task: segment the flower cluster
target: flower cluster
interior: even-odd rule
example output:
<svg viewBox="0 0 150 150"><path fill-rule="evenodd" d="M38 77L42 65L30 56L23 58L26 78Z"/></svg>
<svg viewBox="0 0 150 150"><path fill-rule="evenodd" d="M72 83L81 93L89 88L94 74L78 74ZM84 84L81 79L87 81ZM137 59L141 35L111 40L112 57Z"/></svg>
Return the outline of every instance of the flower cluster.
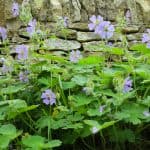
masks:
<svg viewBox="0 0 150 150"><path fill-rule="evenodd" d="M36 25L37 25L37 21L34 19L32 20L30 20L28 24L28 27L26 29L30 37L35 33Z"/></svg>
<svg viewBox="0 0 150 150"><path fill-rule="evenodd" d="M99 111L101 114L104 110L106 106L107 105L102 105L99 107Z"/></svg>
<svg viewBox="0 0 150 150"><path fill-rule="evenodd" d="M7 37L7 31L4 27L0 27L0 36L3 42Z"/></svg>
<svg viewBox="0 0 150 150"><path fill-rule="evenodd" d="M126 93L131 91L132 89L132 80L130 80L130 77L127 77L124 81L123 92Z"/></svg>
<svg viewBox="0 0 150 150"><path fill-rule="evenodd" d="M18 55L18 59L21 60L26 60L28 57L28 46L24 45L18 45L16 48L16 52Z"/></svg>
<svg viewBox="0 0 150 150"><path fill-rule="evenodd" d="M94 30L96 34L101 35L99 36L103 39L108 39L112 37L115 30L114 26L112 25L110 21L105 21L104 22L103 17L99 16L96 17L94 14L90 19L91 23L88 24L88 26L90 31Z"/></svg>
<svg viewBox="0 0 150 150"><path fill-rule="evenodd" d="M4 75L12 72L13 70L13 68L10 64L4 63L1 69L2 73L3 75L4 73Z"/></svg>
<svg viewBox="0 0 150 150"><path fill-rule="evenodd" d="M12 13L14 17L17 17L19 14L19 7L18 3L14 2L12 6Z"/></svg>
<svg viewBox="0 0 150 150"><path fill-rule="evenodd" d="M43 103L47 105L51 104L50 105L56 104L56 97L55 93L54 93L49 89L47 90L46 90L42 93L41 98L43 99Z"/></svg>
<svg viewBox="0 0 150 150"><path fill-rule="evenodd" d="M25 83L29 81L28 76L29 72L27 71L22 72L22 70L19 74L19 79L20 81Z"/></svg>
<svg viewBox="0 0 150 150"><path fill-rule="evenodd" d="M131 20L132 16L132 15L130 10L128 9L125 14L125 19L128 24Z"/></svg>
<svg viewBox="0 0 150 150"><path fill-rule="evenodd" d="M93 126L91 129L91 131L94 135L95 134L100 131L99 130L97 127Z"/></svg>
<svg viewBox="0 0 150 150"><path fill-rule="evenodd" d="M74 63L77 63L82 57L81 52L78 50L74 51L73 49L70 54L70 61Z"/></svg>
<svg viewBox="0 0 150 150"><path fill-rule="evenodd" d="M142 38L142 42L147 44L147 48L150 48L150 29L147 29L147 33L144 33Z"/></svg>
<svg viewBox="0 0 150 150"><path fill-rule="evenodd" d="M147 110L146 109L143 113L144 116L146 117L150 117L150 112Z"/></svg>

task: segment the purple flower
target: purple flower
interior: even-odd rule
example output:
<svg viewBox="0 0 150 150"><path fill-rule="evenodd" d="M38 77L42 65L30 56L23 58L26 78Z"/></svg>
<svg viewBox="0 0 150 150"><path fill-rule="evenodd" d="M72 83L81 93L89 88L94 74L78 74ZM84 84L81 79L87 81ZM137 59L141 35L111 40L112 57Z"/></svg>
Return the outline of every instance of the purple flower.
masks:
<svg viewBox="0 0 150 150"><path fill-rule="evenodd" d="M143 112L143 115L146 117L150 117L150 112L146 110L146 111Z"/></svg>
<svg viewBox="0 0 150 150"><path fill-rule="evenodd" d="M108 42L108 46L112 47L113 45L113 43L112 42Z"/></svg>
<svg viewBox="0 0 150 150"><path fill-rule="evenodd" d="M78 50L74 51L73 49L70 54L70 61L76 63L82 58L81 52Z"/></svg>
<svg viewBox="0 0 150 150"><path fill-rule="evenodd" d="M13 67L10 65L4 63L1 69L3 75L4 74L11 73L13 71Z"/></svg>
<svg viewBox="0 0 150 150"><path fill-rule="evenodd" d="M64 17L63 19L64 23L64 27L68 27L69 23L69 21L68 17Z"/></svg>
<svg viewBox="0 0 150 150"><path fill-rule="evenodd" d="M16 52L18 55L18 59L21 60L23 59L24 60L28 58L28 46L24 45L18 45L16 48Z"/></svg>
<svg viewBox="0 0 150 150"><path fill-rule="evenodd" d="M18 3L14 2L12 6L12 12L14 17L17 17L19 14L19 7Z"/></svg>
<svg viewBox="0 0 150 150"><path fill-rule="evenodd" d="M19 74L19 80L22 82L28 82L29 81L28 76L29 72L27 71L22 72L22 70Z"/></svg>
<svg viewBox="0 0 150 150"><path fill-rule="evenodd" d="M127 77L124 82L123 91L125 93L126 93L132 90L132 80L130 80L130 77Z"/></svg>
<svg viewBox="0 0 150 150"><path fill-rule="evenodd" d="M93 126L91 130L93 134L95 134L100 130L98 128L94 126L94 128Z"/></svg>
<svg viewBox="0 0 150 150"><path fill-rule="evenodd" d="M42 93L41 98L43 99L43 103L47 105L51 104L50 105L56 104L56 97L55 92L54 94L51 90L47 89L49 90L44 90L46 91Z"/></svg>
<svg viewBox="0 0 150 150"><path fill-rule="evenodd" d="M0 27L0 37L1 37L3 41L7 38L7 31L4 27Z"/></svg>
<svg viewBox="0 0 150 150"><path fill-rule="evenodd" d="M37 25L36 19L32 19L34 20L30 20L29 24L28 22L28 27L26 29L29 35L31 36L35 33L36 23Z"/></svg>
<svg viewBox="0 0 150 150"><path fill-rule="evenodd" d="M90 30L95 30L102 21L103 23L103 17L99 16L101 15L97 16L93 15L90 19L91 23L88 24L89 30L92 31Z"/></svg>
<svg viewBox="0 0 150 150"><path fill-rule="evenodd" d="M99 112L102 113L103 112L105 107L107 106L105 105L103 105L99 107Z"/></svg>
<svg viewBox="0 0 150 150"><path fill-rule="evenodd" d="M127 22L130 22L131 20L132 14L131 16L131 11L128 9L125 14L125 18Z"/></svg>
<svg viewBox="0 0 150 150"><path fill-rule="evenodd" d="M89 87L83 87L82 91L85 92L86 95L88 95L92 94L93 90L93 88Z"/></svg>
<svg viewBox="0 0 150 150"><path fill-rule="evenodd" d="M102 21L104 22L100 23L98 27L96 28L95 33L101 35L99 36L103 39L108 39L112 37L115 30L113 25L108 21Z"/></svg>
<svg viewBox="0 0 150 150"><path fill-rule="evenodd" d="M147 44L147 48L150 48L150 29L147 29L147 33L144 33L142 37L142 42Z"/></svg>

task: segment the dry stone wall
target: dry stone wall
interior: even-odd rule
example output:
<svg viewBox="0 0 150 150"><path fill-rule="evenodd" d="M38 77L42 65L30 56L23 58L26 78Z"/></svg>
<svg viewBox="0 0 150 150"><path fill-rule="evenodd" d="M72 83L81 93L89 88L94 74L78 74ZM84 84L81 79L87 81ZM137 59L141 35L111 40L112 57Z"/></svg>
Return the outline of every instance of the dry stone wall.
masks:
<svg viewBox="0 0 150 150"><path fill-rule="evenodd" d="M144 30L150 26L150 16L149 18L150 10L150 0L16 0L20 5L25 4L29 6L32 12L32 16L42 24L45 28L49 28L53 29L55 25L55 21L58 16L65 16L69 18L69 25L68 29L69 33L65 38L68 40L64 40L64 35L58 32L57 35L58 39L54 41L50 40L49 39L48 44L51 45L48 49L55 50L64 50L86 48L88 44L93 43L97 43L101 40L100 37L89 31L87 26L88 22L90 16L95 15L99 15L103 16L106 20L110 20L113 24L117 24L117 18L120 17L125 18L127 11L131 14L127 21L127 26L122 29L122 32L126 34L129 41L133 41L137 40L138 42L141 38L141 35ZM10 41L13 44L29 43L29 39L24 34L24 25L17 17L13 17L11 11L11 7L14 1L15 0L0 0L0 26L4 26L7 28ZM120 40L120 38L114 36L111 40L113 41L115 39ZM69 44L69 49L67 48ZM56 44L52 43L56 42Z"/></svg>

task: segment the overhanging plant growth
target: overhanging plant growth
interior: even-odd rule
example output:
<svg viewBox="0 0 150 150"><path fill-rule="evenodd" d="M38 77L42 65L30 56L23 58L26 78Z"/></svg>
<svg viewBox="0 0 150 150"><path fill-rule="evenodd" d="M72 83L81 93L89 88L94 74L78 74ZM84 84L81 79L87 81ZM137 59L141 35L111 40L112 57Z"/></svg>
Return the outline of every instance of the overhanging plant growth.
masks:
<svg viewBox="0 0 150 150"><path fill-rule="evenodd" d="M24 17L26 10L24 7L20 8L18 4L14 3L12 7L12 12L15 17L20 15L20 19L27 25L26 33L30 38L32 45L18 45L13 49L10 48L7 36L7 29L0 27L0 34L6 55L1 59L0 82L0 149L30 149L34 150L51 149L67 149L67 145L73 149L109 149L128 149L137 148L137 143L141 146L144 144L149 146L148 135L143 133L149 129L150 115L150 28L143 35L141 43L135 44L128 49L128 44L125 38L120 47L116 47L110 41L115 32L121 30L115 28L110 21L106 21L100 16L93 15L90 19L88 26L90 30L101 37L102 41L100 45L90 47L97 53L91 55L79 50L72 50L65 56L57 56L50 53L45 53L47 49L44 42L49 34L49 29L41 30L40 25L28 12ZM68 24L67 19L62 17L59 21L61 21L59 28L65 33ZM11 52L15 50L15 57L12 57ZM44 53L39 53L39 50L43 50ZM49 38L55 38L54 35Z"/></svg>

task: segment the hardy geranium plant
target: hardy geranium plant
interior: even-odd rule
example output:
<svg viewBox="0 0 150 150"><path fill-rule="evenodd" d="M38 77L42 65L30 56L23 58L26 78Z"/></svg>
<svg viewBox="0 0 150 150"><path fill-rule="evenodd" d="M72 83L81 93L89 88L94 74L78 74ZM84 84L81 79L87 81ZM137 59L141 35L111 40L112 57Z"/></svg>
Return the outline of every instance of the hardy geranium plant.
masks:
<svg viewBox="0 0 150 150"><path fill-rule="evenodd" d="M30 39L30 45L18 45L14 48L16 57L11 55L12 48L7 45L5 47L7 51L6 58L1 58L0 95L0 149L4 149L11 147L14 149L51 149L63 145L60 149L68 149L64 146L70 144L71 149L99 149L102 147L105 149L114 149L117 147L120 149L128 149L138 142L142 142L140 140L144 134L143 132L149 128L150 114L149 110L150 104L150 89L149 85L150 79L150 54L150 49L145 44L149 44L149 38L147 34L143 34L143 38L144 45L134 45L129 50L127 46L121 47L116 47L112 45L106 45L115 33L115 27L108 21L104 21L103 17L99 16L92 16L88 26L90 31L93 31L101 37L104 42L93 49L98 52L92 55L89 53L84 56L85 52L80 50L71 50L68 46L68 53L64 56L59 56L46 52L48 51L43 45L45 39L39 36L39 32L45 32L37 26L38 22L33 17L26 20L26 30ZM4 27L0 27L0 36L4 42L7 38L7 31ZM17 17L19 12L18 4L12 5L13 15ZM62 26L68 27L68 23L66 17ZM41 54L40 50L46 50ZM34 35L37 36L33 41ZM146 136L145 141L148 140ZM20 10L26 10L22 8Z"/></svg>

